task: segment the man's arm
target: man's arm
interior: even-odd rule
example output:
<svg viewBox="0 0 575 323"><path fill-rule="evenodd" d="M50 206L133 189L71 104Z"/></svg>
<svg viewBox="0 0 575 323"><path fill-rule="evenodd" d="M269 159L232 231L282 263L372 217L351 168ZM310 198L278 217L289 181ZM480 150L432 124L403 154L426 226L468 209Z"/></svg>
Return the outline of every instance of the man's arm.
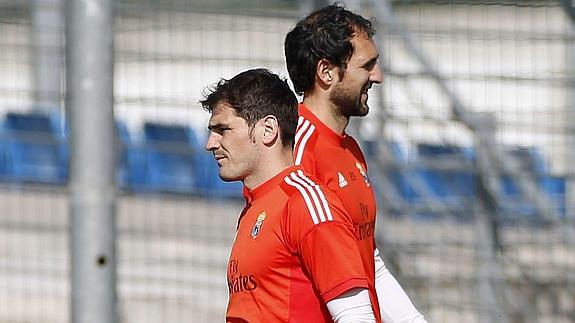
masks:
<svg viewBox="0 0 575 323"><path fill-rule="evenodd" d="M419 313L405 292L393 276L386 267L379 254L378 249L375 249L374 257L375 265L375 284L380 310L382 321L388 323L427 323L423 315Z"/></svg>
<svg viewBox="0 0 575 323"><path fill-rule="evenodd" d="M293 252L298 254L303 268L308 273L310 281L319 293L324 303L333 309L329 312L337 323L352 322L376 322L367 290L368 282L354 234L352 222L341 203L331 191L325 190L302 172L298 171L285 179L285 183L291 187L297 189L297 193L292 193L282 220L286 244ZM365 316L367 321L356 320Z"/></svg>
<svg viewBox="0 0 575 323"><path fill-rule="evenodd" d="M368 290L364 288L354 288L326 303L329 312L332 318L335 323L374 323L375 319L369 296Z"/></svg>

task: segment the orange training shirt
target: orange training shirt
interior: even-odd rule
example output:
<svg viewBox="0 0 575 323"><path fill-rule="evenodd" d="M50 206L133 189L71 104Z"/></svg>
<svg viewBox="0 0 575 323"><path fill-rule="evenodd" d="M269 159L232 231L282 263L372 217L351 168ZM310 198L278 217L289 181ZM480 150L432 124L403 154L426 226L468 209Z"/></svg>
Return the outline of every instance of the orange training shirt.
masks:
<svg viewBox="0 0 575 323"><path fill-rule="evenodd" d="M340 199L346 211L352 219L357 242L368 281L370 297L376 321L381 322L379 306L375 289L375 265L374 260L375 242L374 237L376 214L376 204L375 197L367 171L367 164L359 146L354 139L346 134L338 134L320 120L304 105L300 103L298 125L295 139L294 156L296 165L300 165L308 173L314 176Z"/></svg>
<svg viewBox="0 0 575 323"><path fill-rule="evenodd" d="M341 203L333 193L317 184L313 178L307 175L298 167L289 167L249 192L244 190L246 205L240 216L228 264L227 273L229 300L226 315L226 322L332 322L325 304L351 288L367 288L367 281L353 233L351 222Z"/></svg>

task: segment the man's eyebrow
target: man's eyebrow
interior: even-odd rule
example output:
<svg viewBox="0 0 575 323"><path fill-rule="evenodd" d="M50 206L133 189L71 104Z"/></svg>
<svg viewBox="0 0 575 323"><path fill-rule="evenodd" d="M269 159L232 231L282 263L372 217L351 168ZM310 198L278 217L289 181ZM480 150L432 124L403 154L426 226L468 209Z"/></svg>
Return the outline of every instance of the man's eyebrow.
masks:
<svg viewBox="0 0 575 323"><path fill-rule="evenodd" d="M377 55L377 56L371 59L362 65L362 67L367 67L371 65L371 66L375 65L375 64L377 61L379 57L379 55Z"/></svg>
<svg viewBox="0 0 575 323"><path fill-rule="evenodd" d="M208 129L211 131L217 130L221 130L226 129L230 127L228 124L220 123L213 123L215 124L210 124L208 125Z"/></svg>

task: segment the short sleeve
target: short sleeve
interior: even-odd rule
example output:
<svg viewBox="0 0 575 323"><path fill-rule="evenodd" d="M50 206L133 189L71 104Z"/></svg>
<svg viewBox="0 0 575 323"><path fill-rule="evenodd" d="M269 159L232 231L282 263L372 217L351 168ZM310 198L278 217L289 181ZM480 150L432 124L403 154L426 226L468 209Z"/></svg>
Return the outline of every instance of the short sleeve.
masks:
<svg viewBox="0 0 575 323"><path fill-rule="evenodd" d="M310 276L314 285L326 302L340 295L351 288L362 287L367 288L367 281L356 239L353 233L353 226L349 217L342 206L340 201L329 191L315 184L311 180L294 176L292 182L298 191L291 196L286 207L285 217L285 233L287 240L293 251L297 253L305 270Z"/></svg>

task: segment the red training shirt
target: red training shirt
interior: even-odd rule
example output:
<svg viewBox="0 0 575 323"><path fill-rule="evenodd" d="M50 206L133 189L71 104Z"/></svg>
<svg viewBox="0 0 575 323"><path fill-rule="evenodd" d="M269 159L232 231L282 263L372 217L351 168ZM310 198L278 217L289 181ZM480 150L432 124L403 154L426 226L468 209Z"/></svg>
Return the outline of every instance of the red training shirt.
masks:
<svg viewBox="0 0 575 323"><path fill-rule="evenodd" d="M240 216L237 229L228 264L227 273L229 300L226 316L226 322L332 322L325 304L351 288L367 288L367 281L355 240L350 218L345 212L341 203L333 193L319 185L299 167L289 167L269 180L250 191L244 190L246 205Z"/></svg>
<svg viewBox="0 0 575 323"><path fill-rule="evenodd" d="M326 125L304 105L300 103L298 125L295 139L294 156L296 165L301 165L307 173L312 174L341 200L346 211L350 216L354 226L356 239L361 255L362 261L368 280L370 297L376 321L381 322L379 307L375 286L375 264L374 260L375 242L374 237L376 214L376 205L375 196L367 172L367 166L364 155L356 141L350 135L337 133Z"/></svg>

